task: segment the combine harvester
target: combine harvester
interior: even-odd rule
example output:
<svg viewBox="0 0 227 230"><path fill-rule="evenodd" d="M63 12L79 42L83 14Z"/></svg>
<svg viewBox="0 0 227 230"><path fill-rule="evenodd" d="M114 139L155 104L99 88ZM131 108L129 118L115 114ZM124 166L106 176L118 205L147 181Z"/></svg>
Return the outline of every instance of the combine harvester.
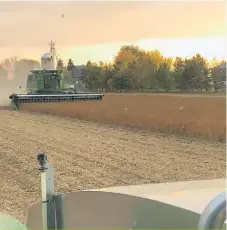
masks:
<svg viewBox="0 0 227 230"><path fill-rule="evenodd" d="M0 214L0 229L28 230L33 230L42 229L46 230L63 229L176 229L224 229L226 217L226 200L225 183L225 179L218 180L198 181L177 182L173 183L145 185L137 186L112 188L100 190L74 192L61 194L56 195L54 191L54 177L52 164L48 163L45 153L38 154L39 168L41 175L41 195L42 201L30 207L28 211L26 226L21 224L19 221L4 213ZM147 188L142 191L142 186Z"/></svg>
<svg viewBox="0 0 227 230"><path fill-rule="evenodd" d="M11 99L11 105L14 110L19 110L21 104L30 103L42 103L63 102L84 101L97 100L95 101L102 100L104 95L99 93L76 93L76 86L71 84L70 83L66 74L64 70L55 69L55 58L57 57L54 44L51 40L50 47L50 52L43 55L41 59L41 64L43 69L30 71L27 77L27 85L26 89L27 93L25 94L13 94L8 97Z"/></svg>

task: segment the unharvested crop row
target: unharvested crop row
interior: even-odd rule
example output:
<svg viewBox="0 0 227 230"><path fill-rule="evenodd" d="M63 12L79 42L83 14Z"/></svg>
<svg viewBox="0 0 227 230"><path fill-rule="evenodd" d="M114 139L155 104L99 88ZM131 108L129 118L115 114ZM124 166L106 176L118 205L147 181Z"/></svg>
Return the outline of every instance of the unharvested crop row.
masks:
<svg viewBox="0 0 227 230"><path fill-rule="evenodd" d="M167 95L145 94L118 94L106 94L101 102L94 102L90 101L86 102L59 103L33 104L23 105L21 109L33 111L37 111L56 115L76 117L115 124L129 125L129 126L169 132L175 132L193 135L200 135L213 138L217 140L224 140L226 135L226 113L225 108L226 97L185 96L179 95L175 96Z"/></svg>

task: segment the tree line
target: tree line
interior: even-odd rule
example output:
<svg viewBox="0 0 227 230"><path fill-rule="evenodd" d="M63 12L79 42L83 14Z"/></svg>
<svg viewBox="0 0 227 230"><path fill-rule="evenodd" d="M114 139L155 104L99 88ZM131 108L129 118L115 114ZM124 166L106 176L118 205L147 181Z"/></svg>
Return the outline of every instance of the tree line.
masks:
<svg viewBox="0 0 227 230"><path fill-rule="evenodd" d="M226 61L218 61L214 59L209 63L205 58L198 54L190 58L186 58L176 57L175 59L164 57L158 50L148 51L143 50L136 46L122 46L114 59L112 63L101 62L97 63L89 61L82 67L81 81L85 84L88 89L95 89L105 91L166 91L164 92L173 91L187 92L192 91L208 91L213 90L217 92L225 89L225 84L226 68L217 68L221 65L226 65ZM15 73L15 78L22 81L26 80L25 72L35 68L40 68L40 64L38 61L25 59L19 60L14 58L4 60L0 66L0 77L4 78L8 74L10 69ZM66 66L60 58L57 64L57 68L62 69L71 73L74 65L73 61L70 58Z"/></svg>
<svg viewBox="0 0 227 230"><path fill-rule="evenodd" d="M198 54L190 58L184 58L178 57L175 59L164 57L158 50L148 51L143 50L136 46L122 46L114 59L113 63L109 63L101 62L97 63L89 61L87 63L84 67L81 78L89 89L96 89L109 91L124 90L138 90L143 91L147 90L160 91L179 91L183 92L194 91L209 91L212 89L216 92L221 89L225 89L225 78L226 74L225 69L219 69L218 67L223 64L226 65L226 61L218 61L214 58L210 64L205 58ZM64 67L63 62L59 59L58 68L66 68L70 71L73 64L72 60L70 59L67 66Z"/></svg>

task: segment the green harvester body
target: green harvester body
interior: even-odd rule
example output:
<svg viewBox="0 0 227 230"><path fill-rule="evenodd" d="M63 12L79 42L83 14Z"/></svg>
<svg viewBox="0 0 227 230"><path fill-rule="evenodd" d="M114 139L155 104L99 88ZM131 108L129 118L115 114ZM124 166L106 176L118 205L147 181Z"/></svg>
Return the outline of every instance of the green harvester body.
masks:
<svg viewBox="0 0 227 230"><path fill-rule="evenodd" d="M39 103L50 102L64 102L79 101L102 100L104 95L99 93L77 93L75 89L74 85L71 84L71 80L69 76L66 71L62 70L50 70L44 69L40 70L31 70L27 77L26 94L14 94L10 95L9 99L11 99L11 106L13 110L19 110L21 103Z"/></svg>

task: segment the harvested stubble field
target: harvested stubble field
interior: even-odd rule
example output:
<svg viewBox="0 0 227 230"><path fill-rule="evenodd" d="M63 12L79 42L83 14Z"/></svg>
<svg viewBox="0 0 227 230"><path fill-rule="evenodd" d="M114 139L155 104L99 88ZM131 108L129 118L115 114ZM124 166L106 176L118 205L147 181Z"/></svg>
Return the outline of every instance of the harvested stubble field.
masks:
<svg viewBox="0 0 227 230"><path fill-rule="evenodd" d="M61 115L75 117L97 121L143 128L160 131L187 134L194 136L203 136L210 139L221 140L226 140L226 96L195 95L167 94L118 94L110 93L105 95L104 98L101 102L83 102L43 104L28 104L21 107L22 109L32 111L40 111L45 113Z"/></svg>
<svg viewBox="0 0 227 230"><path fill-rule="evenodd" d="M33 114L26 112L17 112L6 110L0 110L0 146L1 150L0 171L0 211L7 212L24 223L27 208L40 198L40 177L36 160L37 152L42 151L46 152L50 161L54 164L55 170L56 192L66 192L84 189L122 185L165 182L187 180L222 178L225 176L225 144L192 139L185 139L175 136L134 130L75 119Z"/></svg>

